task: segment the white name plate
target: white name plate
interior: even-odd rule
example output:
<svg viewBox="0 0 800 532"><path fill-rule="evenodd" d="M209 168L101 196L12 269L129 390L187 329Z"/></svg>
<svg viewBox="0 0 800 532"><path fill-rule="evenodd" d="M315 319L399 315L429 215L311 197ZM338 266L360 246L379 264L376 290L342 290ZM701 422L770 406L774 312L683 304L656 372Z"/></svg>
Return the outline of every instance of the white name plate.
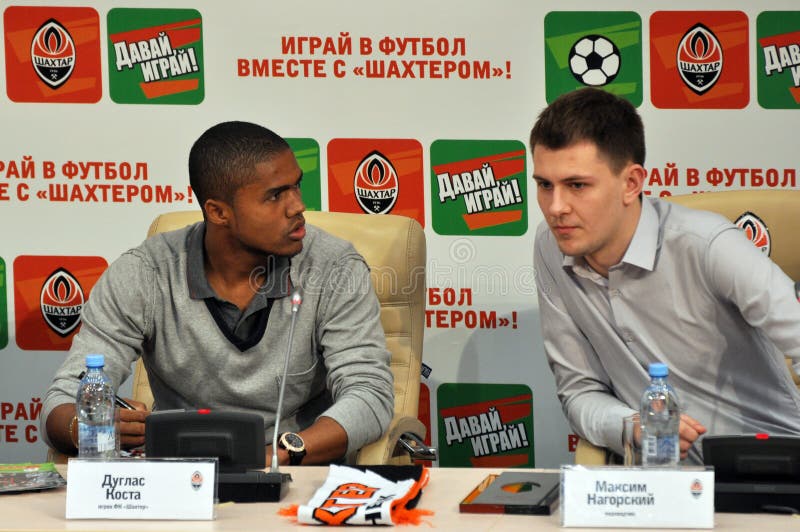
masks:
<svg viewBox="0 0 800 532"><path fill-rule="evenodd" d="M563 466L561 470L561 525L567 527L652 528L714 528L714 470L701 467L684 467L677 469L652 469L638 468Z"/></svg>
<svg viewBox="0 0 800 532"><path fill-rule="evenodd" d="M209 520L214 519L214 505L216 481L216 459L152 459L114 460L78 459L69 459L67 477L66 519L166 519Z"/></svg>

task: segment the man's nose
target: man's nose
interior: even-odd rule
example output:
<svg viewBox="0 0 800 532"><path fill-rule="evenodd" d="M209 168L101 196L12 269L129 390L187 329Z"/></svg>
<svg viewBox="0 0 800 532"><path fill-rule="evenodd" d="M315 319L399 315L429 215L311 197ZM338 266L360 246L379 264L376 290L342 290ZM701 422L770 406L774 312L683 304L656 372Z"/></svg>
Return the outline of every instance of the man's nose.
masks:
<svg viewBox="0 0 800 532"><path fill-rule="evenodd" d="M302 199L302 195L299 186L290 191L291 196L287 205L287 216L291 218L300 214L306 210L306 207Z"/></svg>
<svg viewBox="0 0 800 532"><path fill-rule="evenodd" d="M560 187L554 187L551 194L551 199L549 207L550 214L554 216L559 216L569 211L570 207L567 195Z"/></svg>

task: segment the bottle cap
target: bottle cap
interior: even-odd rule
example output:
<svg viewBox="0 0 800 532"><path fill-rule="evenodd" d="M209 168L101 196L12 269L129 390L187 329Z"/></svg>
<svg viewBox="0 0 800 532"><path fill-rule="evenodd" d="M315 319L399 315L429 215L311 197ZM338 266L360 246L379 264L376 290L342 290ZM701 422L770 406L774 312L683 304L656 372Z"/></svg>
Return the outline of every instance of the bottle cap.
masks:
<svg viewBox="0 0 800 532"><path fill-rule="evenodd" d="M100 368L104 367L104 355L100 354L87 354L86 357L86 366L89 368Z"/></svg>
<svg viewBox="0 0 800 532"><path fill-rule="evenodd" d="M648 370L650 377L664 377L668 376L669 372L667 364L662 363L650 363Z"/></svg>

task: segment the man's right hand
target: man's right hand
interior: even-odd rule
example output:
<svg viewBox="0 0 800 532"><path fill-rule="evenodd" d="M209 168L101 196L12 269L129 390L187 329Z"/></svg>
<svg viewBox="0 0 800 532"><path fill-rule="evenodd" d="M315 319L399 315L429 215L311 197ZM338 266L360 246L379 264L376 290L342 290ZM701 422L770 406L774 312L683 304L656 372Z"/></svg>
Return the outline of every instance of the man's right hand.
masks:
<svg viewBox="0 0 800 532"><path fill-rule="evenodd" d="M119 428L120 442L121 448L128 449L144 445L145 441L145 420L150 413L145 404L135 400L124 398L128 403L134 406L135 410L131 410L123 408L119 409L120 424Z"/></svg>
<svg viewBox="0 0 800 532"><path fill-rule="evenodd" d="M707 428L698 421L687 414L681 414L681 418L679 427L680 447L680 460L686 459L689 450L697 439L703 434L707 432Z"/></svg>

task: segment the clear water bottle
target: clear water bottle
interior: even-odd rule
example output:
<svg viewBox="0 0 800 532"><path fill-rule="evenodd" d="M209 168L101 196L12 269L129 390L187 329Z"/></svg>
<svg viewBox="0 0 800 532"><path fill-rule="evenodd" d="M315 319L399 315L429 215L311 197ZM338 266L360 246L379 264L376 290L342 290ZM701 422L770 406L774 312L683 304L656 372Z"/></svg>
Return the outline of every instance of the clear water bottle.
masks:
<svg viewBox="0 0 800 532"><path fill-rule="evenodd" d="M78 422L78 449L80 458L101 458L108 459L117 457L114 392L111 381L103 371L104 363L104 356L100 354L90 354L86 356L87 370L80 383L77 396L76 403Z"/></svg>
<svg viewBox="0 0 800 532"><path fill-rule="evenodd" d="M644 392L641 402L642 464L646 467L676 467L680 456L679 437L680 410L675 390L666 382L669 373L667 365L662 363L652 363L648 366L651 382Z"/></svg>

